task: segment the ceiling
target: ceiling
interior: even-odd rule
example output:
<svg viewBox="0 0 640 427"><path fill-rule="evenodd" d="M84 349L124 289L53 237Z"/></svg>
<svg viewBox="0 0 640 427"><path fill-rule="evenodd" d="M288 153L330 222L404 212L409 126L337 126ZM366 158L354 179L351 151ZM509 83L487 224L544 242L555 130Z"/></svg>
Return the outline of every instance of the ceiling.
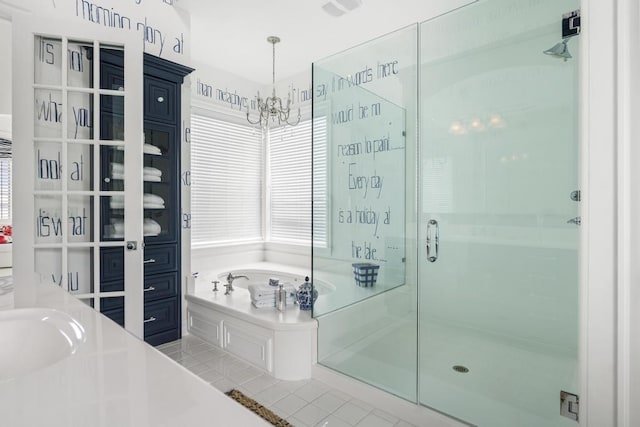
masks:
<svg viewBox="0 0 640 427"><path fill-rule="evenodd" d="M271 84L271 45L265 39L271 35L279 36L283 41L276 45L276 78L280 80L309 70L312 62L318 60L416 22L425 20L474 1L470 0L241 0L230 1L216 0L181 0L179 5L189 11L191 18L191 55L196 64L205 64L231 73L259 84ZM347 12L337 17L330 15L322 9L328 2L328 8ZM349 11L347 6L357 6Z"/></svg>

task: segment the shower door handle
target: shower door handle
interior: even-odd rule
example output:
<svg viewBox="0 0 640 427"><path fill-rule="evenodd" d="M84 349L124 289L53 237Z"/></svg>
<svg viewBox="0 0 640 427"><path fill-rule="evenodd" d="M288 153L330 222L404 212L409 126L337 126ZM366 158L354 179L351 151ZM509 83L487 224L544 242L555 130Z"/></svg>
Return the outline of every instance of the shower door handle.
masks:
<svg viewBox="0 0 640 427"><path fill-rule="evenodd" d="M426 246L426 250L427 260L430 262L434 262L438 259L439 251L439 225L437 221L433 219L428 221L427 227Z"/></svg>

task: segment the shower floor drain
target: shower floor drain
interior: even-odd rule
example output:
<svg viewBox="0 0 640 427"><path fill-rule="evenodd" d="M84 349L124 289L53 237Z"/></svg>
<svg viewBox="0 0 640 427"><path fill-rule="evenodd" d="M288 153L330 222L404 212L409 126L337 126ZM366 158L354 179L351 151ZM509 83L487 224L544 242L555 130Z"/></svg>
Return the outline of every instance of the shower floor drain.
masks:
<svg viewBox="0 0 640 427"><path fill-rule="evenodd" d="M470 370L466 367L461 365L456 365L452 367L453 370L459 373L468 373L469 371Z"/></svg>

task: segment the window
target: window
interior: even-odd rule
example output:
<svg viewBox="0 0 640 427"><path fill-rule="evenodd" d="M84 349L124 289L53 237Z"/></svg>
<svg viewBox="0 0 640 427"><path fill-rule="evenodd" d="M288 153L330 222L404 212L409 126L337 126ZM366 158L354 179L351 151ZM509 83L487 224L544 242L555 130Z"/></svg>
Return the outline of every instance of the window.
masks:
<svg viewBox="0 0 640 427"><path fill-rule="evenodd" d="M311 239L311 166L312 141L311 136L311 121L304 121L293 127L289 126L272 129L269 134L269 200L270 204L269 213L269 239L274 241L304 243L308 244Z"/></svg>
<svg viewBox="0 0 640 427"><path fill-rule="evenodd" d="M12 215L12 206L11 202L12 198L12 189L11 180L12 172L11 168L12 164L11 143L9 140L0 137L0 220L10 220Z"/></svg>
<svg viewBox="0 0 640 427"><path fill-rule="evenodd" d="M197 245L247 242L263 240L262 218L264 159L261 131L247 125L241 125L194 113L191 117L192 197L192 244Z"/></svg>
<svg viewBox="0 0 640 427"><path fill-rule="evenodd" d="M319 116L313 119L313 187L312 191L313 199L313 246L316 248L328 248L328 219L330 206L328 196L328 189L329 180L328 165L327 161L329 148L327 144L327 120L326 116Z"/></svg>

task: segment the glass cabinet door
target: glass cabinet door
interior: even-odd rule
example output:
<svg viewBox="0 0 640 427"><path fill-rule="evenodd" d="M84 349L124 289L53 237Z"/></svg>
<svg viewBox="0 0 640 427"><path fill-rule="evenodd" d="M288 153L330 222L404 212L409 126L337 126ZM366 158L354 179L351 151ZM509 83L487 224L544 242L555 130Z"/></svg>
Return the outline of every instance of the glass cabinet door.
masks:
<svg viewBox="0 0 640 427"><path fill-rule="evenodd" d="M175 127L146 122L144 132L144 159L143 178L144 238L146 243L176 242L176 229L175 224L178 211L174 207L179 205L175 195L176 180L171 178L177 169L175 150Z"/></svg>

